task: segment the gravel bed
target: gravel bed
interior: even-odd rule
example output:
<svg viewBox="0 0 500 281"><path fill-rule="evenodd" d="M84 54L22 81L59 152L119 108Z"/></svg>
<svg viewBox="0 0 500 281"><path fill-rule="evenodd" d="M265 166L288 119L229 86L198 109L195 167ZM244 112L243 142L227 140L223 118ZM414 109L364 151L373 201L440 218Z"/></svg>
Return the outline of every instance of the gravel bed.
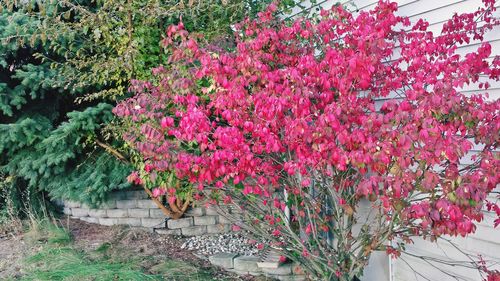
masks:
<svg viewBox="0 0 500 281"><path fill-rule="evenodd" d="M207 257L219 253L237 253L241 255L253 256L257 255L259 251L257 248L256 243L251 243L252 240L248 238L243 231L239 233L228 233L217 235L196 236L188 238L185 240L180 249L191 250L198 256Z"/></svg>

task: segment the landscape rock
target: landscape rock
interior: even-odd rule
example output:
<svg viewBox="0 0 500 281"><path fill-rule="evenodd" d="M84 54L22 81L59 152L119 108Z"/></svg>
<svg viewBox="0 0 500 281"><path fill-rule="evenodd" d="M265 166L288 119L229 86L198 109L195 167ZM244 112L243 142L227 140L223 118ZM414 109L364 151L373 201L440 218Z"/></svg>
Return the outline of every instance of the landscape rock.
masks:
<svg viewBox="0 0 500 281"><path fill-rule="evenodd" d="M209 260L211 264L221 267L225 269L232 269L234 266L233 259L239 255L235 253L219 253L209 257Z"/></svg>

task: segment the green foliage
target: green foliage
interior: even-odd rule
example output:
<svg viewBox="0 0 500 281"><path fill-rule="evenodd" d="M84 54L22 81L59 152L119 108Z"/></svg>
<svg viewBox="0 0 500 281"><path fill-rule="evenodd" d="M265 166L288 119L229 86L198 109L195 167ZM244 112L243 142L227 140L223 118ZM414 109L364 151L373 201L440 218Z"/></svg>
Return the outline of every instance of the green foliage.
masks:
<svg viewBox="0 0 500 281"><path fill-rule="evenodd" d="M108 191L127 187L126 178L131 169L128 163L133 156L119 139L120 124L113 120L110 110L117 100L125 97L132 78L145 79L150 77L150 69L165 61L166 54L159 48L165 28L172 23L177 23L181 17L188 30L203 34L207 40L221 42L231 41L231 25L247 16L253 17L272 0L194 0L188 1L166 0L82 0L15 1L1 0L0 5L0 172L10 179L9 185L20 209L28 198L20 195L38 196L42 204L45 196L74 200L93 204L105 199ZM0 210L7 200L1 199Z"/></svg>

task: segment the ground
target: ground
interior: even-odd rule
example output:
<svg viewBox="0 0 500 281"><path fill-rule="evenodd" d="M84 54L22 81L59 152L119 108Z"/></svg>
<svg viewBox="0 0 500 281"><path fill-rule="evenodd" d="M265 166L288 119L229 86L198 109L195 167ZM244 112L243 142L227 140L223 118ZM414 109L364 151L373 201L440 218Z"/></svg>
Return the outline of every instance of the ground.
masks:
<svg viewBox="0 0 500 281"><path fill-rule="evenodd" d="M52 223L45 222L33 227L28 231L15 231L0 233L0 280L170 280L174 281L203 280L266 280L266 278L246 277L240 277L220 270L211 266L207 261L196 256L193 252L180 249L185 239L151 233L144 230L118 226L108 227L66 218L56 222L58 228Z"/></svg>

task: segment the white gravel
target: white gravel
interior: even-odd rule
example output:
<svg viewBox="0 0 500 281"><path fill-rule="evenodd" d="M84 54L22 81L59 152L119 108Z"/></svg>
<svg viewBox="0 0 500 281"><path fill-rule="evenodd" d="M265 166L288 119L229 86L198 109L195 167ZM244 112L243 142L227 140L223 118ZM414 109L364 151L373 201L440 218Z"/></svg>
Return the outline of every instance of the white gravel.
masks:
<svg viewBox="0 0 500 281"><path fill-rule="evenodd" d="M182 244L181 249L192 250L199 256L207 257L219 253L237 253L241 255L246 255L248 256L257 255L259 251L256 243L251 243L252 240L248 238L243 231L238 233L229 233L214 235L197 236L186 238L185 242Z"/></svg>

